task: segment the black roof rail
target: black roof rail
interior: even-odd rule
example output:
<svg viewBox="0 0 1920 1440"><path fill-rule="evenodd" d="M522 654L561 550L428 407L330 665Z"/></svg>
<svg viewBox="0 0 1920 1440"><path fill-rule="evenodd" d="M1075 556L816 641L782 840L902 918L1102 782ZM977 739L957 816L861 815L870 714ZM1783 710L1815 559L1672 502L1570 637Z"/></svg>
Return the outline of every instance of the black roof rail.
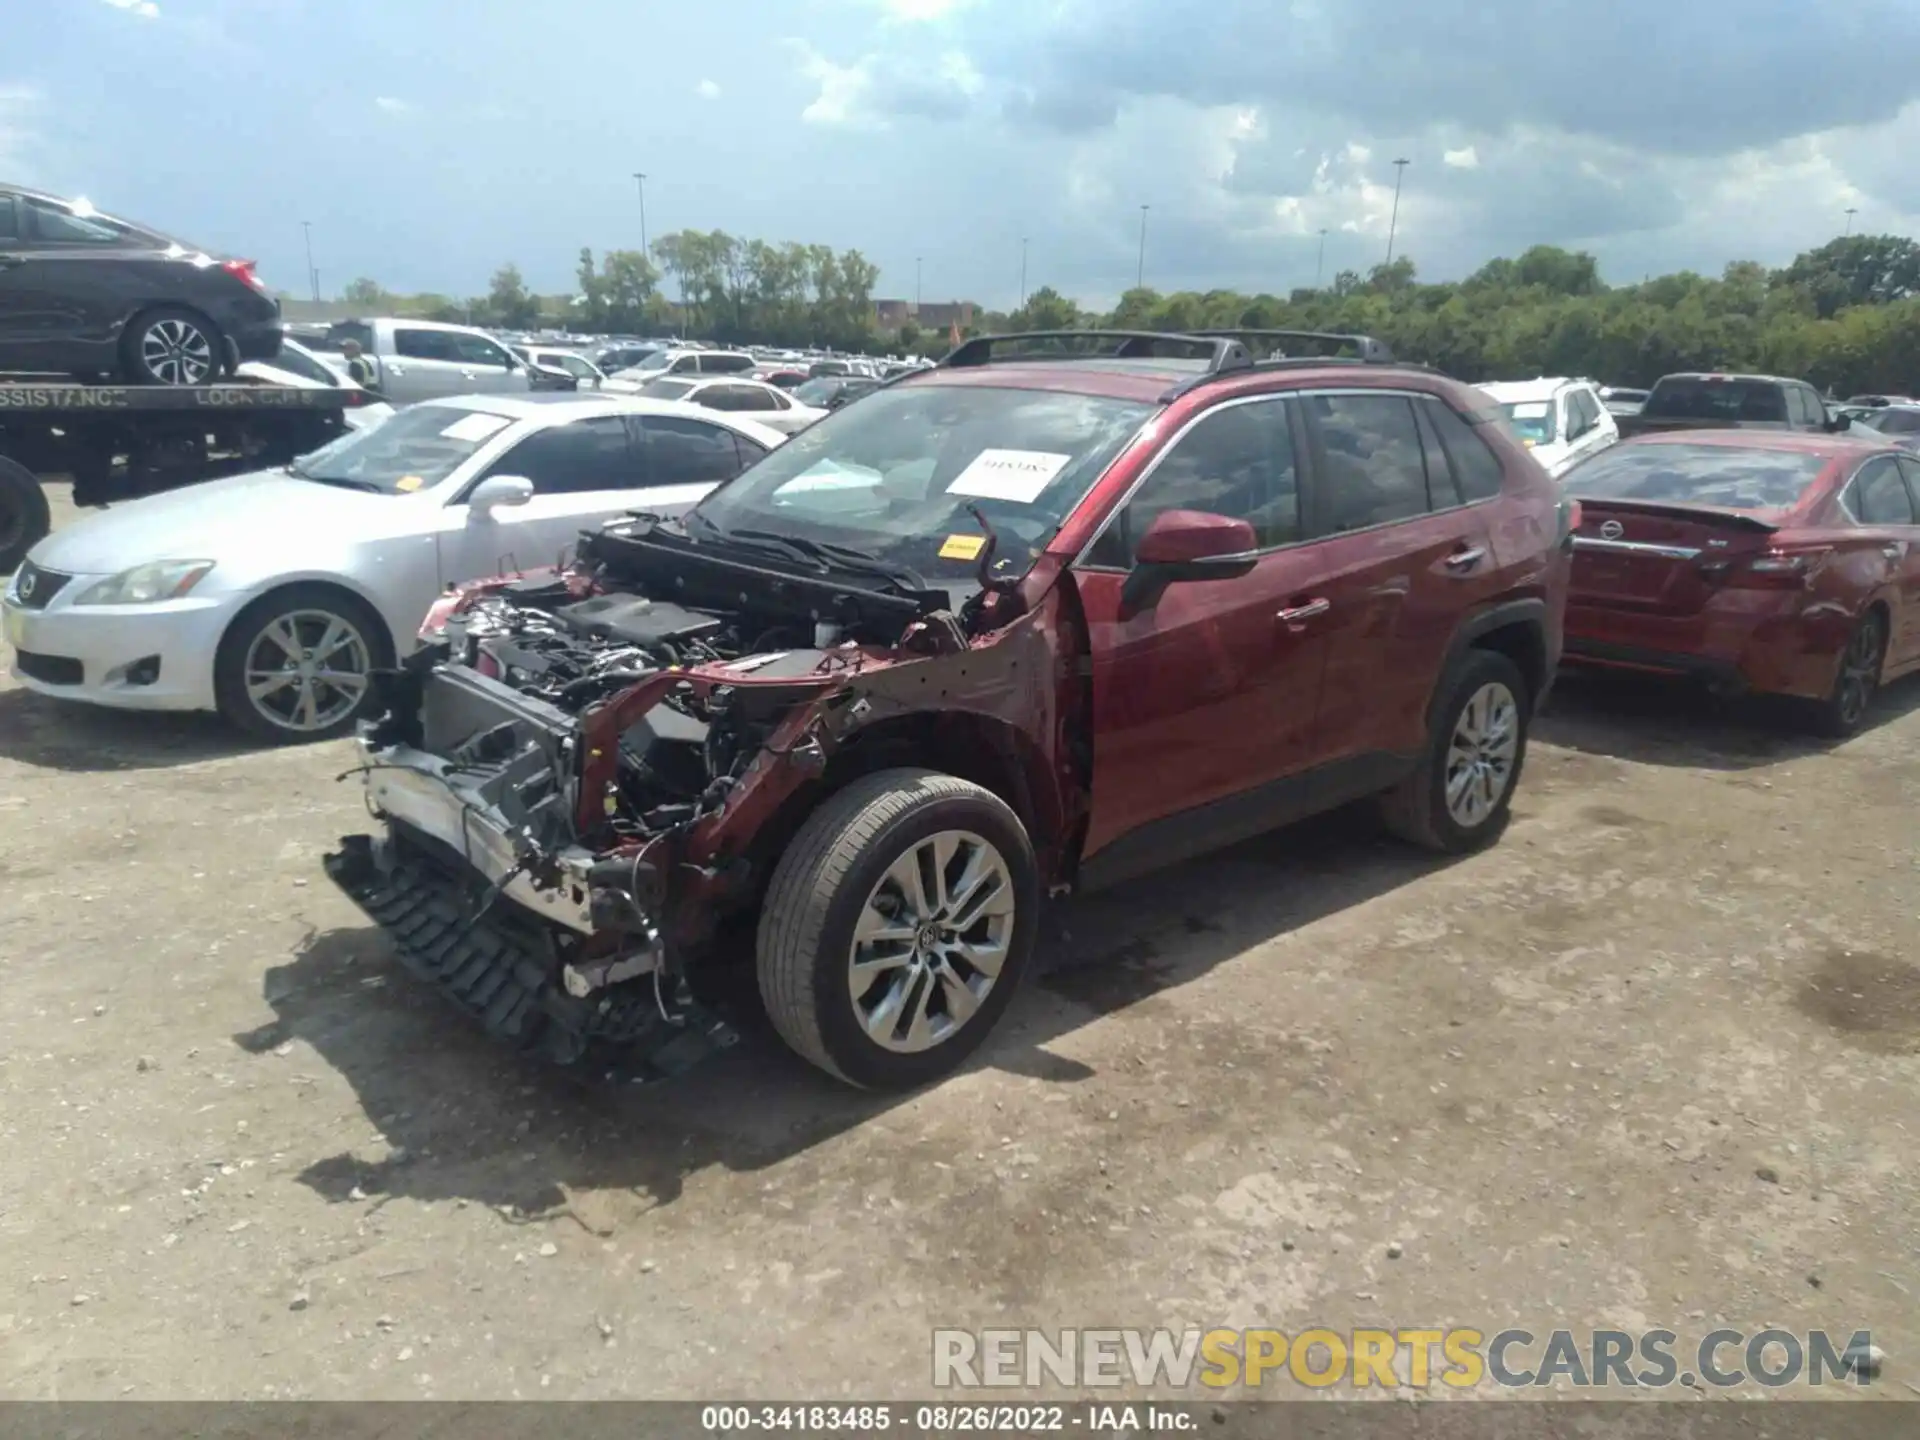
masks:
<svg viewBox="0 0 1920 1440"><path fill-rule="evenodd" d="M1364 363L1379 364L1395 363L1392 352L1386 344L1373 337L1361 334L1258 328L1209 328L1186 332L1199 338L1223 338L1239 340L1244 344L1258 340L1293 341L1352 348L1355 358Z"/></svg>
<svg viewBox="0 0 1920 1440"><path fill-rule="evenodd" d="M968 368L1024 360L1086 360L1156 358L1195 359L1205 361L1207 375L1251 366L1252 352L1234 335L1106 329L1078 329L1024 332L979 336L964 341L939 362L940 368ZM1037 342L1056 342L1062 349L1020 352L1017 347ZM1086 348L1086 342L1110 342L1103 348ZM1067 349L1062 342L1081 342L1081 348ZM996 354L998 348L1011 353Z"/></svg>

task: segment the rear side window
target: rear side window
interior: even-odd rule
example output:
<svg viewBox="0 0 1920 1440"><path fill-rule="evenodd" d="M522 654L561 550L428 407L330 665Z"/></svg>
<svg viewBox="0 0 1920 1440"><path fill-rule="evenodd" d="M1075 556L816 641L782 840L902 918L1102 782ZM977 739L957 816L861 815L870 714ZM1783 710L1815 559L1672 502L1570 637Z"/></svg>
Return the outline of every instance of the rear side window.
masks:
<svg viewBox="0 0 1920 1440"><path fill-rule="evenodd" d="M1797 387L1789 387L1786 393L1789 423L1798 426L1810 428L1815 424L1814 414L1808 408L1808 396Z"/></svg>
<svg viewBox="0 0 1920 1440"><path fill-rule="evenodd" d="M782 408L773 393L757 386L738 385L726 387L736 398L735 409L752 412L767 412Z"/></svg>
<svg viewBox="0 0 1920 1440"><path fill-rule="evenodd" d="M1505 471L1499 458L1469 423L1449 406L1439 400L1423 400L1419 407L1425 420L1444 447L1462 500L1467 503L1493 498L1502 491Z"/></svg>
<svg viewBox="0 0 1920 1440"><path fill-rule="evenodd" d="M699 368L705 373L728 374L746 373L756 367L751 356L743 354L708 354L700 358Z"/></svg>
<svg viewBox="0 0 1920 1440"><path fill-rule="evenodd" d="M537 494L561 494L636 488L640 482L640 468L633 457L625 424L618 415L585 419L540 430L520 442L489 467L489 474L520 475L532 481Z"/></svg>
<svg viewBox="0 0 1920 1440"><path fill-rule="evenodd" d="M1660 380L1654 387L1641 413L1650 418L1679 418L1713 420L1725 423L1783 423L1789 420L1784 386L1772 381L1727 379L1704 377L1674 377Z"/></svg>
<svg viewBox="0 0 1920 1440"><path fill-rule="evenodd" d="M1894 457L1881 456L1868 461L1857 474L1848 490L1848 507L1861 523L1867 525L1910 525L1915 522L1912 503Z"/></svg>
<svg viewBox="0 0 1920 1440"><path fill-rule="evenodd" d="M14 196L0 194L0 244L15 242L21 239L16 203Z"/></svg>
<svg viewBox="0 0 1920 1440"><path fill-rule="evenodd" d="M394 346L396 355L407 358L440 361L455 361L460 358L452 342L453 338L448 332L401 327L394 330Z"/></svg>
<svg viewBox="0 0 1920 1440"><path fill-rule="evenodd" d="M117 226L101 218L76 215L62 206L30 198L23 202L30 216L36 238L42 242L63 245L113 245L122 243L125 233Z"/></svg>
<svg viewBox="0 0 1920 1440"><path fill-rule="evenodd" d="M1916 516L1920 516L1920 460L1910 460L1901 456L1898 464L1908 488L1911 502Z"/></svg>
<svg viewBox="0 0 1920 1440"><path fill-rule="evenodd" d="M683 418L650 415L637 418L647 447L649 484L670 485L719 482L732 478L742 467L741 452L731 432L721 426Z"/></svg>
<svg viewBox="0 0 1920 1440"><path fill-rule="evenodd" d="M1302 405L1318 433L1322 454L1320 479L1322 531L1333 534L1413 518L1428 512L1427 475L1411 400L1403 395L1305 395Z"/></svg>
<svg viewBox="0 0 1920 1440"><path fill-rule="evenodd" d="M1613 446L1570 470L1561 483L1568 494L1578 498L1662 501L1683 504L1703 504L1743 510L1787 509L1796 504L1827 464L1821 455L1730 445L1630 443Z"/></svg>

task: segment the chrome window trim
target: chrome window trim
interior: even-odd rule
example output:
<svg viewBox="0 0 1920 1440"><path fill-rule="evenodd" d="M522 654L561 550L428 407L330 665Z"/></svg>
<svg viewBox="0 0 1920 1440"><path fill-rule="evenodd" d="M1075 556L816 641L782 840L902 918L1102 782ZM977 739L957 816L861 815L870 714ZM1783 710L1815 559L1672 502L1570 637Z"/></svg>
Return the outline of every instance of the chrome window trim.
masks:
<svg viewBox="0 0 1920 1440"><path fill-rule="evenodd" d="M1414 401L1425 400L1444 405L1447 401L1430 391L1371 386L1365 387L1321 387L1275 391L1234 397L1197 412L1166 441L1165 445L1115 504L1078 555L1069 563L1071 568L1111 574L1128 574L1131 569L1093 563L1088 558L1103 536L1178 444L1203 420L1228 408L1257 403L1270 403L1321 396L1368 396L1391 395ZM1504 482L1502 490L1491 496L1425 511L1423 516L1409 517L1257 549L1235 558L1259 557L1408 523L1416 519L1447 514L1493 503L1504 495ZM1463 414L1460 418L1471 426L1473 422Z"/></svg>

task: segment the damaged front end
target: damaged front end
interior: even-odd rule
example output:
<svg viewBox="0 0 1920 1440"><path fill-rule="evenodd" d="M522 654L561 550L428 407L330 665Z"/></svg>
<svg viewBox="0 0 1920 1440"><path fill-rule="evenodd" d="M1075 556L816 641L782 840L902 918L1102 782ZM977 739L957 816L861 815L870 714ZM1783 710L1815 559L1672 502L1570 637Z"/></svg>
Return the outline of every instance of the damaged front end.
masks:
<svg viewBox="0 0 1920 1440"><path fill-rule="evenodd" d="M749 915L765 876L755 868L754 838L863 726L927 702L889 676L915 664L966 668L975 640L1017 612L1015 596L986 593L956 614L947 592L781 568L690 541L684 531L642 517L585 537L574 572L475 586L435 612L437 631L400 669L381 675L377 712L358 738L367 802L383 831L348 837L326 863L329 876L386 931L410 969L433 982L496 1035L553 1062L576 1062L603 1045L667 1073L732 1040L732 1032L696 1000L695 978L730 919ZM1007 679L978 664L972 686L1006 704ZM1051 704L1039 687L1018 703L1045 713ZM935 685L939 698L956 699L952 675Z"/></svg>

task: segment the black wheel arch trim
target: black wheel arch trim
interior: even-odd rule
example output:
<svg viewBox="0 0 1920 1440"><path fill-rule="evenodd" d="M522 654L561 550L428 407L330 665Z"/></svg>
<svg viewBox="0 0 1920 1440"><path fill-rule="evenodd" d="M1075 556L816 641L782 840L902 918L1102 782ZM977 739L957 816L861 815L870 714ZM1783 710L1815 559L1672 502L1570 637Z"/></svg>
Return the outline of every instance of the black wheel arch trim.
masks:
<svg viewBox="0 0 1920 1440"><path fill-rule="evenodd" d="M1523 597L1498 602L1470 614L1459 623L1450 642L1434 693L1429 703L1429 723L1434 710L1445 697L1445 679L1477 640L1495 631L1518 625L1531 627L1538 632L1543 660L1543 668L1539 686L1529 701L1536 710L1551 683L1558 658L1549 644L1549 610L1547 601L1540 597Z"/></svg>

